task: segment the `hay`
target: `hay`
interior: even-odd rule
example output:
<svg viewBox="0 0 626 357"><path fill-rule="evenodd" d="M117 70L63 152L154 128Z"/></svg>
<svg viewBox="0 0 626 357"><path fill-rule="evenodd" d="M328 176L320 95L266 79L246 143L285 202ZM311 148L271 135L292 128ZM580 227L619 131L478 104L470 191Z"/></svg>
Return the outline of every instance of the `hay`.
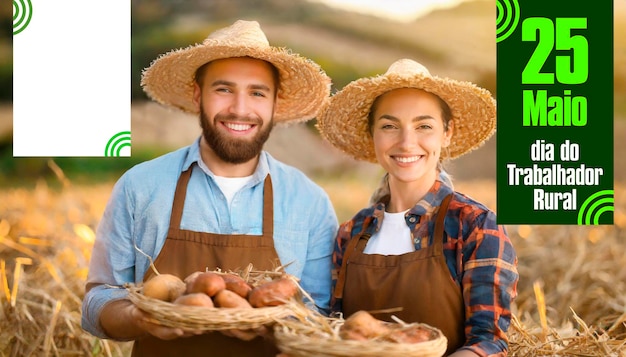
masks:
<svg viewBox="0 0 626 357"><path fill-rule="evenodd" d="M306 311L302 297L305 296L310 302L314 301L300 285L298 279L284 271L285 266L279 266L272 270L255 270L250 263L247 268L235 271L222 271L221 269L213 271L218 274L233 274L239 276L252 287L256 287L268 282L279 279L291 279L298 288L297 294L288 301L281 305L252 308L229 308L190 306L184 306L144 296L142 285L128 284L126 287L129 293L129 298L137 307L150 315L153 322L164 326L181 328L189 330L206 331L219 331L235 329L255 329L271 325L282 319L292 316L299 311ZM303 308L298 308L301 304Z"/></svg>
<svg viewBox="0 0 626 357"><path fill-rule="evenodd" d="M575 329L571 323L566 323L558 329L550 327L546 329L528 327L523 324L514 316L509 333L510 343L510 356L574 356L621 357L626 356L625 339L612 336L607 332L591 328L572 311L572 317L579 327Z"/></svg>
<svg viewBox="0 0 626 357"><path fill-rule="evenodd" d="M381 356L396 357L414 356L419 357L440 357L445 353L447 346L447 340L440 330L424 324L413 323L409 324L399 320L395 323L386 323L390 330L388 334L366 341L347 340L340 337L340 330L345 321L342 317L336 317L328 318L309 310L296 313L299 318L281 319L274 327L274 336L278 347L282 352L291 357L312 357L316 356L337 357L350 357L354 356L367 357L377 357ZM431 340L417 343L402 343L392 342L394 332L412 330L417 329L428 331Z"/></svg>
<svg viewBox="0 0 626 357"><path fill-rule="evenodd" d="M54 192L41 182L34 190L14 189L0 191L0 356L68 356L129 356L130 344L97 339L80 328L81 301L94 237L93 230L98 223L111 190L111 185L96 187L75 187L65 182L62 192ZM626 357L626 188L615 184L615 225L590 227L560 226L506 226L518 253L520 278L517 298L513 307L514 316L510 330L510 356L605 356ZM495 185L482 183L480 189L494 197L474 197L484 201L494 200ZM364 203L371 192L363 192Z"/></svg>
<svg viewBox="0 0 626 357"><path fill-rule="evenodd" d="M21 189L0 192L0 356L127 356L130 345L97 339L81 329L81 306L88 263L93 242L87 239L100 213L101 203L88 201L93 198L107 199L103 193L70 189L61 194L54 193L42 182L32 192Z"/></svg>
<svg viewBox="0 0 626 357"><path fill-rule="evenodd" d="M529 225L506 226L518 254L520 278L518 288L518 296L513 307L515 316L512 322L509 335L511 356L626 356L626 188L616 183L614 226L577 226Z"/></svg>

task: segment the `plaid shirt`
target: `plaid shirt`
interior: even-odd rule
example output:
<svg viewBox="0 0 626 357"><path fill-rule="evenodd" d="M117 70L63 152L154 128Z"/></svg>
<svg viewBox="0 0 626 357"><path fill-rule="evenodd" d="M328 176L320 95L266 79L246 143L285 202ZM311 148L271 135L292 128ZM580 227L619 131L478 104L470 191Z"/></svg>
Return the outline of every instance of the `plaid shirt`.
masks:
<svg viewBox="0 0 626 357"><path fill-rule="evenodd" d="M450 202L445 221L443 249L447 264L452 278L462 291L465 308L465 328L466 342L463 348L474 352L481 356L507 356L508 340L506 333L510 324L511 313L510 308L512 300L516 297L518 276L516 254L503 226L496 224L496 215L483 205L460 193L456 192ZM433 244L435 220L431 213L453 189L441 181L436 181L425 197L407 213L416 217L415 223L408 225L414 238L416 251ZM337 235L333 257L334 268L333 287L335 286L337 275L342 263L343 254L351 237L361 232L363 225L367 225L366 231L372 234L380 229L385 209L385 203L378 203L370 207L362 210L351 220L342 224ZM331 306L334 311L341 311L341 299L332 299Z"/></svg>

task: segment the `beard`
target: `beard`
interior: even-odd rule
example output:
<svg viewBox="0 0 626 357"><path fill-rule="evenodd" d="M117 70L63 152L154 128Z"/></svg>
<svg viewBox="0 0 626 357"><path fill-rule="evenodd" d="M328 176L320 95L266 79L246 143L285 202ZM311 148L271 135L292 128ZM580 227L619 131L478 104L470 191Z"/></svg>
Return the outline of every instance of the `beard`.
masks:
<svg viewBox="0 0 626 357"><path fill-rule="evenodd" d="M265 143L269 137L273 124L273 119L264 129L262 126L263 122L260 118L243 117L235 115L224 115L218 114L210 121L203 109L201 110L200 117L200 122L204 138L208 145L219 158L225 162L236 164L244 163L258 156L261 152ZM257 125L260 129L251 140L245 139L230 138L215 127L215 123L219 121L236 121L242 123L249 123Z"/></svg>

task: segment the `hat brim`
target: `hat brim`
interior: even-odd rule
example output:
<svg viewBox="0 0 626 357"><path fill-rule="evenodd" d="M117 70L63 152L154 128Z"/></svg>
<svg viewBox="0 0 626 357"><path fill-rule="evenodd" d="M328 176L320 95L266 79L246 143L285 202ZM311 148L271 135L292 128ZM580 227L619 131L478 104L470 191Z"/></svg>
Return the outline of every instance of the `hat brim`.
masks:
<svg viewBox="0 0 626 357"><path fill-rule="evenodd" d="M157 58L143 73L141 84L148 95L154 100L162 104L175 107L189 113L199 114L192 100L194 88L194 77L198 68L205 64L214 60L235 57L251 57L266 61L275 66L279 73L279 85L274 116L274 123L279 124L307 121L316 117L329 99L331 80L317 64L283 48L272 47L262 48L228 46L212 44L210 40L204 43L172 51Z"/></svg>
<svg viewBox="0 0 626 357"><path fill-rule="evenodd" d="M353 81L332 97L326 109L318 119L318 128L323 137L340 150L358 160L377 162L373 140L368 127L368 115L375 98L389 91L401 88L417 88L437 95L449 105L454 123L453 135L448 150L442 151L443 158L456 158L479 147L495 132L496 116L496 104L490 92L471 83L433 76L421 76L404 77L393 73L371 78L363 78Z"/></svg>

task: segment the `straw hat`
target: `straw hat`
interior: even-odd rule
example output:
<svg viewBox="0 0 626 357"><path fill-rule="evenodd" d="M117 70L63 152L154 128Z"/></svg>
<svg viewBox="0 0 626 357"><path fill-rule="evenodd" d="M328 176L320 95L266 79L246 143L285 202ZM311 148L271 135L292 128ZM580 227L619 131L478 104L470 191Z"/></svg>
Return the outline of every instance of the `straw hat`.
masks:
<svg viewBox="0 0 626 357"><path fill-rule="evenodd" d="M350 83L332 97L330 103L326 109L318 118L317 126L323 137L336 147L358 160L377 162L372 137L368 128L368 114L375 99L382 94L397 88L418 88L437 95L449 105L454 123L454 131L446 158L455 158L481 146L495 131L496 117L496 104L490 92L471 83L433 76L429 72L423 65L408 59L401 59L392 64L384 75L356 80ZM442 155L447 154L444 149Z"/></svg>
<svg viewBox="0 0 626 357"><path fill-rule="evenodd" d="M218 59L247 56L267 61L278 69L280 79L277 96L274 119L275 123L303 121L314 118L329 99L331 80L317 64L284 48L272 47L256 21L239 20L230 26L211 33L202 43L166 53L151 63L150 67L144 70L141 83L144 90L151 98L162 104L175 107L187 112L197 114L198 112L192 100L194 85L194 77L197 69L208 62Z"/></svg>

